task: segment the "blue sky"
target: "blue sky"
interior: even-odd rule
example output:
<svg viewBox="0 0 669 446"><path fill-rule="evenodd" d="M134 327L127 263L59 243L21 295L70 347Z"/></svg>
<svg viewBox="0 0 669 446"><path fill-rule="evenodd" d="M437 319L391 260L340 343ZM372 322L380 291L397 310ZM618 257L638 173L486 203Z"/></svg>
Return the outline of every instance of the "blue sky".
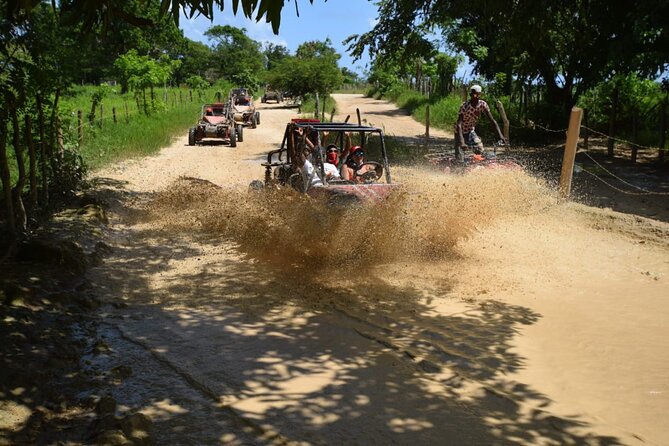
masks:
<svg viewBox="0 0 669 446"><path fill-rule="evenodd" d="M289 0L285 4L281 17L281 24L278 36L274 34L270 25L262 21L257 23L244 17L240 10L235 17L232 12L231 3L226 1L224 11L215 11L213 22L203 17L194 18L190 20L182 14L179 25L187 38L209 44L204 32L214 25L229 25L247 30L247 36L262 43L269 42L286 46L293 55L300 43L313 40L323 41L329 37L333 46L342 57L339 62L340 67L346 67L363 75L370 60L367 56L354 63L342 42L351 34L361 34L371 29L374 25L378 15L377 8L370 0L314 0L313 5L307 0L298 0L300 17L295 16L295 0Z"/></svg>

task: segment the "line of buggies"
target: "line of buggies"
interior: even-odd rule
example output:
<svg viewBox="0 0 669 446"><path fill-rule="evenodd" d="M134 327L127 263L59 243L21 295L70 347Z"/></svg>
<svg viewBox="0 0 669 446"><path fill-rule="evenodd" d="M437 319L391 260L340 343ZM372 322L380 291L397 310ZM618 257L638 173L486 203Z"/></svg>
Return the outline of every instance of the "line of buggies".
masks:
<svg viewBox="0 0 669 446"><path fill-rule="evenodd" d="M247 88L235 88L230 91L226 102L207 103L202 106L200 116L195 126L189 128L188 144L192 146L201 143L206 139L216 139L235 148L238 142L243 142L244 127L256 128L260 123L260 113L256 110L252 95Z"/></svg>

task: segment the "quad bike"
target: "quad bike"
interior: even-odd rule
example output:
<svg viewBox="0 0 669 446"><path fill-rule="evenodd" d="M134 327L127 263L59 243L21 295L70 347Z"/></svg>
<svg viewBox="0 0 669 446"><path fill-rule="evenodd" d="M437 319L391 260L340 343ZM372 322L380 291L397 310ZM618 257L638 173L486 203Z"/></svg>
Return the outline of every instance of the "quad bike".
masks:
<svg viewBox="0 0 669 446"><path fill-rule="evenodd" d="M479 169L499 169L522 170L522 165L514 158L506 154L497 154L498 148L504 147L508 147L504 141L501 140L494 143L492 147L492 151L479 151L478 146L467 146L472 152L465 155L463 160L458 160L453 153L438 152L427 154L426 157L429 163L446 173L464 174Z"/></svg>

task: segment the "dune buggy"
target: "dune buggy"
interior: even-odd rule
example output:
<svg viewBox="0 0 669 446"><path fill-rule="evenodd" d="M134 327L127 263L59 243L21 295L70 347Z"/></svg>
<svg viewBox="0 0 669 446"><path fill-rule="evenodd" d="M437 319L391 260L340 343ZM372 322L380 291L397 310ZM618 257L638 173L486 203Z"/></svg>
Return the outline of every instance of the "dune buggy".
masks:
<svg viewBox="0 0 669 446"><path fill-rule="evenodd" d="M261 101L262 103L266 103L269 101L274 101L277 103L281 103L283 100L283 96L281 92L277 90L275 90L270 87L268 87L265 92L265 94L261 97Z"/></svg>
<svg viewBox="0 0 669 446"><path fill-rule="evenodd" d="M264 182L257 181L251 184L255 188L273 186L287 186L313 196L323 197L337 203L364 202L378 202L383 200L399 185L392 182L383 130L375 127L345 123L322 123L317 120L296 119L287 124L280 148L269 152L266 161L262 165L265 169ZM364 174L357 176L352 180L329 179L325 171L326 147L349 148L353 141L359 141L359 145L369 154L369 158L380 160L366 162L361 165L371 167ZM312 148L310 160L318 176L318 186L313 186L305 171L304 155L306 147ZM346 150L340 152L339 166L343 166L348 155Z"/></svg>
<svg viewBox="0 0 669 446"><path fill-rule="evenodd" d="M239 124L235 123L231 109L229 104L219 103L212 103L202 105L201 115L196 125L189 129L188 138L188 145L193 146L202 142L206 138L212 138L219 139L228 144L232 147L236 147L238 141L243 142L243 126Z"/></svg>
<svg viewBox="0 0 669 446"><path fill-rule="evenodd" d="M249 91L244 88L237 88L230 91L229 101L235 122L244 126L248 126L255 129L260 123L260 115L255 106L252 96Z"/></svg>

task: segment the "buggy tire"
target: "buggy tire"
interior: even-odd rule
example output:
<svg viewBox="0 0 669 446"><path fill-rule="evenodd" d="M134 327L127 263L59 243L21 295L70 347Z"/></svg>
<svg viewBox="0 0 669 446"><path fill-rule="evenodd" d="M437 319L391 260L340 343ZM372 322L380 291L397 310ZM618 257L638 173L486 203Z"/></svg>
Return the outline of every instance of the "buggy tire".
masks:
<svg viewBox="0 0 669 446"><path fill-rule="evenodd" d="M257 125L256 114L254 113L251 118L251 128L254 129L258 126Z"/></svg>
<svg viewBox="0 0 669 446"><path fill-rule="evenodd" d="M235 147L237 146L236 131L234 124L232 127L231 125L230 136L230 147L236 148Z"/></svg>
<svg viewBox="0 0 669 446"><path fill-rule="evenodd" d="M237 136L236 138L238 142L243 142L243 128L244 128L242 124L238 124L236 126L236 130Z"/></svg>
<svg viewBox="0 0 669 446"><path fill-rule="evenodd" d="M260 114L259 112L255 112L255 121L256 125L260 125Z"/></svg>
<svg viewBox="0 0 669 446"><path fill-rule="evenodd" d="M188 145L190 146L194 146L196 143L196 131L195 127L191 127L189 130L188 137Z"/></svg>

